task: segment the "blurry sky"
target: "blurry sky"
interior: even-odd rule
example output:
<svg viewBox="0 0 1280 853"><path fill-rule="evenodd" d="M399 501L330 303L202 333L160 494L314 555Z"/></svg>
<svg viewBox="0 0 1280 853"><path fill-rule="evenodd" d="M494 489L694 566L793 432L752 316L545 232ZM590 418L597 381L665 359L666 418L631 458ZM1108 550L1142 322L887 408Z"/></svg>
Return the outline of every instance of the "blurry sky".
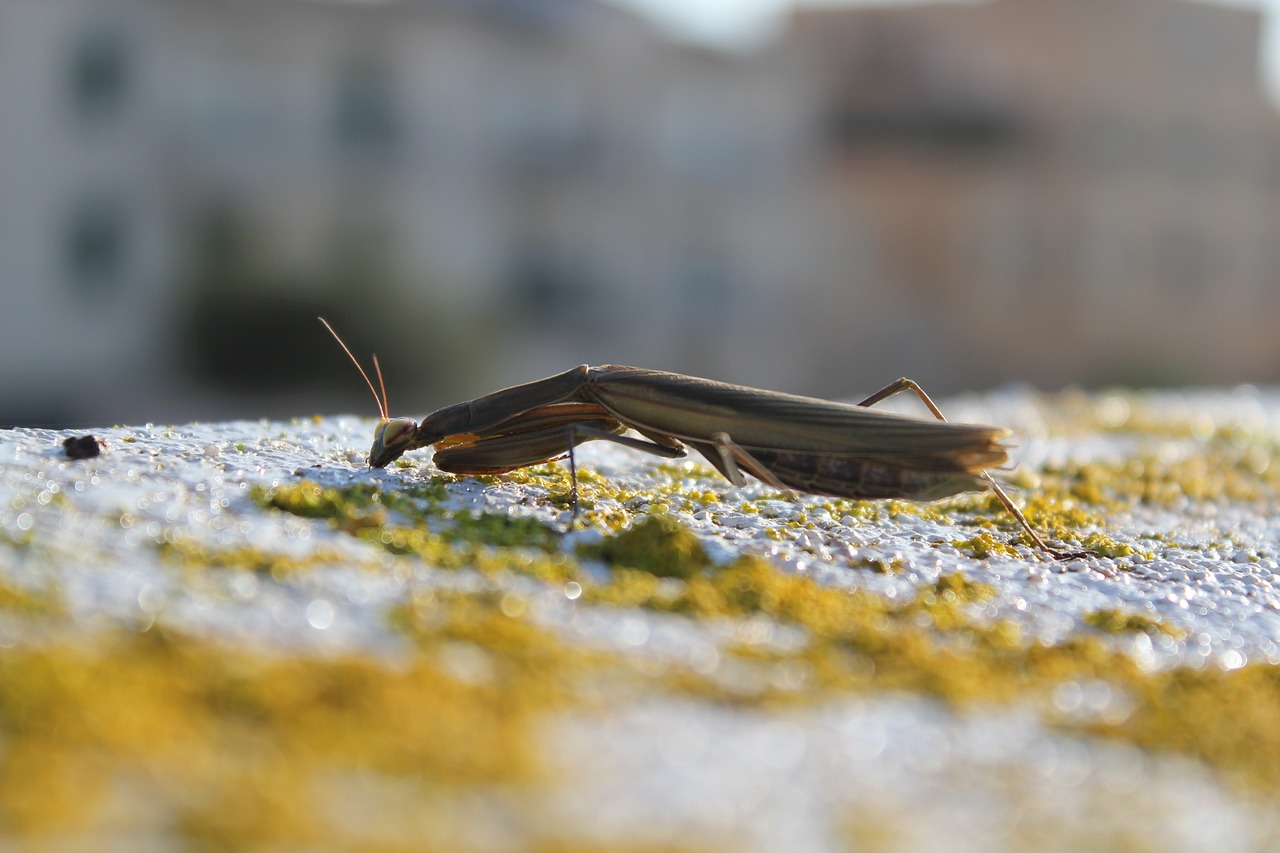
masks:
<svg viewBox="0 0 1280 853"><path fill-rule="evenodd" d="M916 3L923 0L797 0L610 0L616 4L643 10L684 36L721 44L747 44L767 36L778 18L796 5L825 6L880 6ZM1280 0L1200 0L1221 5L1262 9L1268 16L1263 59L1270 93L1273 100L1280 104L1280 31L1275 24L1280 18ZM982 2L982 0L934 0L934 2Z"/></svg>

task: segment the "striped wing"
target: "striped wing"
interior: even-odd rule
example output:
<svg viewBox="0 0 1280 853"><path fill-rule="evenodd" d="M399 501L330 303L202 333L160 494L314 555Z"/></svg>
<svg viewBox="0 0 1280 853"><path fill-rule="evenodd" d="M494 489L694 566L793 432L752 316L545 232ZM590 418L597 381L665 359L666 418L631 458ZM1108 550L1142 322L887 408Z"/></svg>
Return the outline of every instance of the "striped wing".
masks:
<svg viewBox="0 0 1280 853"><path fill-rule="evenodd" d="M1010 432L1000 427L952 423L885 412L870 408L639 368L606 366L593 369L586 386L587 395L624 423L669 435L695 446L704 445L717 433L726 433L735 443L760 458L769 453L798 457L807 455L838 458L860 463L921 471L973 473L1007 463L1007 449L1000 443Z"/></svg>

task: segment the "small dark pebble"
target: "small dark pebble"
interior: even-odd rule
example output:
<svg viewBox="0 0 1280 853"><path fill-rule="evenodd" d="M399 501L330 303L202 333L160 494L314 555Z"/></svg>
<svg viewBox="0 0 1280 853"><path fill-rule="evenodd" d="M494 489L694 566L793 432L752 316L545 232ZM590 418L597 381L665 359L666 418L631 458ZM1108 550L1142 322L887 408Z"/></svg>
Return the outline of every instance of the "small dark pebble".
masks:
<svg viewBox="0 0 1280 853"><path fill-rule="evenodd" d="M82 459L96 457L100 455L101 450L99 442L92 434L66 438L62 443L68 459Z"/></svg>

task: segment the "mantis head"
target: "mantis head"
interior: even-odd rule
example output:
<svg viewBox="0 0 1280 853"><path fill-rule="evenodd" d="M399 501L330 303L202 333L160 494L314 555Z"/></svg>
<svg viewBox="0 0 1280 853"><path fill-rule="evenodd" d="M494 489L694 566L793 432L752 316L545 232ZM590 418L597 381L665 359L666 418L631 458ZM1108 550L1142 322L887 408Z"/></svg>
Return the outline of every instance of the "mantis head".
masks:
<svg viewBox="0 0 1280 853"><path fill-rule="evenodd" d="M320 316L320 321L330 332L354 363L374 395L380 416L368 458L369 467L382 468L401 456L405 451L421 445L414 443L418 433L418 424L410 418L390 418L385 386L376 354L372 358L382 391L381 397L363 368L347 346L324 318Z"/></svg>
<svg viewBox="0 0 1280 853"><path fill-rule="evenodd" d="M401 456L405 451L415 446L418 429L418 425L413 419L407 418L390 419L384 416L376 427L372 446L369 453L368 461L369 467L382 468Z"/></svg>

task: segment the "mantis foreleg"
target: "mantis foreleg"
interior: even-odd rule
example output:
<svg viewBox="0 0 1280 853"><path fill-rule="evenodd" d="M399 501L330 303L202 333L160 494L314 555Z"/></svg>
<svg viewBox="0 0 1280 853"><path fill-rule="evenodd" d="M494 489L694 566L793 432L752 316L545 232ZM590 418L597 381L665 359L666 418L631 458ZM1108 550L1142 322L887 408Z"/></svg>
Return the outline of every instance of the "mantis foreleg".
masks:
<svg viewBox="0 0 1280 853"><path fill-rule="evenodd" d="M655 435L652 440L637 439L620 434L627 428L592 403L560 403L542 406L508 417L480 433L463 434L441 444L435 454L434 463L442 470L454 474L487 475L498 474L568 456L573 493L573 508L576 516L579 501L575 449L577 445L590 440L605 440L666 458L676 458L686 455L683 445L671 439Z"/></svg>

